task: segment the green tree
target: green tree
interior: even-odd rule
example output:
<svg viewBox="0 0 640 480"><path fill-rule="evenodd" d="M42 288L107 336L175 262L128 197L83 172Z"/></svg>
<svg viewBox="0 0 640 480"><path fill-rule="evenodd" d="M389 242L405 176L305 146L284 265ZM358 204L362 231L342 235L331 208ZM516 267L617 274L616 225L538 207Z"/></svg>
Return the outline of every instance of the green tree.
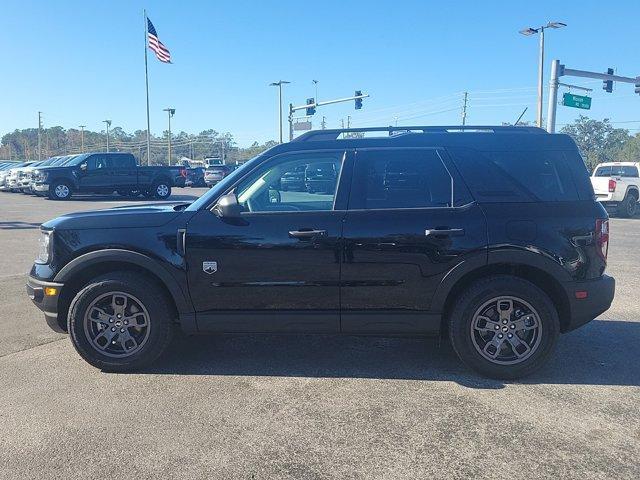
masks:
<svg viewBox="0 0 640 480"><path fill-rule="evenodd" d="M618 156L630 138L628 130L624 129L617 129L613 127L608 119L596 120L581 115L571 124L567 125L562 128L561 132L570 135L576 143L589 169L593 169L598 163L610 161L614 161Z"/></svg>
<svg viewBox="0 0 640 480"><path fill-rule="evenodd" d="M634 136L629 138L622 148L618 154L616 158L617 161L634 162L640 162L640 132Z"/></svg>

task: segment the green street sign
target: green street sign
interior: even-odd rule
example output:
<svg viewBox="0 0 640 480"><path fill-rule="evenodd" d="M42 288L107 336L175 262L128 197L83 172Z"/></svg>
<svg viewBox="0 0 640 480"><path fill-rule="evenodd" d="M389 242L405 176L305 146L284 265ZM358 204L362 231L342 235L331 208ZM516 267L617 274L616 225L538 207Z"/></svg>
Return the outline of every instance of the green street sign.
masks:
<svg viewBox="0 0 640 480"><path fill-rule="evenodd" d="M562 105L575 108L584 109L590 109L591 105L591 97L572 94L570 93L564 93L563 96Z"/></svg>

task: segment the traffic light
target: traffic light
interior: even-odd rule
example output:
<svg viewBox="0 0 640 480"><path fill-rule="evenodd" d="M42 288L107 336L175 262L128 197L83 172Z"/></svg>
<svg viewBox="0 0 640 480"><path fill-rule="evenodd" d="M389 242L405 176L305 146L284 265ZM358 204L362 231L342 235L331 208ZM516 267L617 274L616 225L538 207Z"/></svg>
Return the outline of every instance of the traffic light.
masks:
<svg viewBox="0 0 640 480"><path fill-rule="evenodd" d="M356 98L355 101L355 109L358 110L362 108L362 104L363 104L362 98ZM358 97L362 95L362 92L360 91L355 91L355 95L354 96Z"/></svg>
<svg viewBox="0 0 640 480"><path fill-rule="evenodd" d="M612 93L613 89L613 81L611 80L603 80L603 90L604 90L609 93ZM608 68L607 73L609 75L613 75L614 73L614 69L612 68Z"/></svg>
<svg viewBox="0 0 640 480"><path fill-rule="evenodd" d="M636 77L635 89L635 93L640 94L640 77Z"/></svg>
<svg viewBox="0 0 640 480"><path fill-rule="evenodd" d="M316 113L316 109L315 106L311 107L306 108L306 115L310 116L315 114ZM315 105L315 99L313 98L308 98L306 102L307 105L311 105Z"/></svg>

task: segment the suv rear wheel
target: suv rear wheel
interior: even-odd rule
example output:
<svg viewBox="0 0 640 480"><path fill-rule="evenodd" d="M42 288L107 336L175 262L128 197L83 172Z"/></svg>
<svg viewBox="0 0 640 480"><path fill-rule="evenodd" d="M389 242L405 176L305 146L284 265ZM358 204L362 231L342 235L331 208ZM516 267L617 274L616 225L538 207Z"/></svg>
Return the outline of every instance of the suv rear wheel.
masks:
<svg viewBox="0 0 640 480"><path fill-rule="evenodd" d="M531 283L520 278L506 275L501 275L482 279L473 284L457 299L450 316L449 333L454 350L466 365L488 377L504 379L514 379L530 374L539 368L547 361L553 350L560 331L558 314L552 302L544 292Z"/></svg>
<svg viewBox="0 0 640 480"><path fill-rule="evenodd" d="M77 294L71 304L68 320L68 331L74 347L85 360L95 367L108 371L124 371L142 368L150 364L160 356L170 343L173 332L173 325L169 314L170 310L159 288L142 275L126 272L115 272L95 278Z"/></svg>

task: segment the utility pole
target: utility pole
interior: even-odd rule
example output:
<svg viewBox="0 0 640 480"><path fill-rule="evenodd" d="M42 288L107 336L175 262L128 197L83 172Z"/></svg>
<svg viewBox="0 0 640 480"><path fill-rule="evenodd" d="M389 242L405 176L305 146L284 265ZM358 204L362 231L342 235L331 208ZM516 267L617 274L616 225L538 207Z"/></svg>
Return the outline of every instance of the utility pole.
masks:
<svg viewBox="0 0 640 480"><path fill-rule="evenodd" d="M324 116L322 117L321 128L322 130L326 129L326 117Z"/></svg>
<svg viewBox="0 0 640 480"><path fill-rule="evenodd" d="M38 110L38 160L42 159L41 150L41 146L42 126L42 122L41 118L42 112Z"/></svg>
<svg viewBox="0 0 640 480"><path fill-rule="evenodd" d="M84 128L87 126L83 125L78 126L81 130L81 153L84 153Z"/></svg>
<svg viewBox="0 0 640 480"><path fill-rule="evenodd" d="M103 120L103 124L104 122L106 125L106 148L107 154L109 151L109 128L111 124L111 120Z"/></svg>
<svg viewBox="0 0 640 480"><path fill-rule="evenodd" d="M465 126L466 124L467 108L468 92L464 92L463 104L462 113L462 126Z"/></svg>
<svg viewBox="0 0 640 480"><path fill-rule="evenodd" d="M550 28L556 29L568 26L564 23L560 22L548 22L548 24L537 28L530 27L519 31L520 33L526 36L530 36L536 34L540 34L539 43L539 54L538 77L538 88L537 111L537 126L542 128L543 95L544 56L544 30Z"/></svg>
<svg viewBox="0 0 640 480"><path fill-rule="evenodd" d="M347 117L347 128L350 128L351 117L349 114Z"/></svg>
<svg viewBox="0 0 640 480"><path fill-rule="evenodd" d="M171 165L171 119L172 117L175 113L175 109L169 107L162 110L168 112L168 165Z"/></svg>
<svg viewBox="0 0 640 480"><path fill-rule="evenodd" d="M282 85L292 83L284 80L279 80L278 82L274 82L268 85L271 86L277 86L279 91L279 104L278 102L279 108L279 123L278 127L279 135L279 143L283 143L282 115L283 115L282 110Z"/></svg>

